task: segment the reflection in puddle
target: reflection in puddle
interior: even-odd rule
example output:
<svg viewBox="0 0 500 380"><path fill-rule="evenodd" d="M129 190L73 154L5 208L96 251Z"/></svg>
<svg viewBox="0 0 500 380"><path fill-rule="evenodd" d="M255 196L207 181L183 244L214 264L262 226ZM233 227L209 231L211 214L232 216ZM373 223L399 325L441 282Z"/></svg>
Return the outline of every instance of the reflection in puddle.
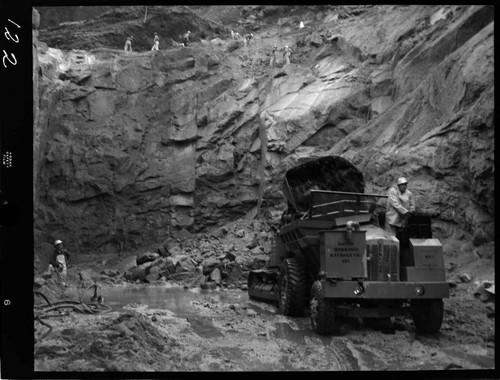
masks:
<svg viewBox="0 0 500 380"><path fill-rule="evenodd" d="M247 293L240 290L229 290L225 291L194 289L185 289L181 287L142 287L138 288L124 287L105 287L100 292L104 298L105 304L110 306L115 311L122 311L126 305L133 304L146 305L152 309L166 309L171 311L181 317L198 314L197 308L192 305L193 301L203 302L226 303L242 303L249 300ZM73 299L79 299L77 291L66 291L67 296ZM88 302L92 294L88 292L83 296L83 301Z"/></svg>

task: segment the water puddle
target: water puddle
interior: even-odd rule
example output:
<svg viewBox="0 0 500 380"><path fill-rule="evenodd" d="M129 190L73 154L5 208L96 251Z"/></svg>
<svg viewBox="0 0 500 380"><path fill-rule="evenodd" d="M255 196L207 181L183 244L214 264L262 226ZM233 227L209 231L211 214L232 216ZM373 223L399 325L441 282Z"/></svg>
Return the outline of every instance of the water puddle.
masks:
<svg viewBox="0 0 500 380"><path fill-rule="evenodd" d="M112 308L113 311L125 311L127 305L146 305L151 309L162 309L171 311L180 317L186 317L199 314L197 308L193 305L193 301L202 302L225 303L231 304L236 303L242 304L248 301L248 294L240 290L229 290L223 291L217 290L185 289L181 287L144 287L136 288L123 286L105 288L97 293L104 297L104 303ZM66 291L69 298L77 300L80 296L76 290ZM92 295L91 291L86 291L82 298L84 302L89 302Z"/></svg>
<svg viewBox="0 0 500 380"><path fill-rule="evenodd" d="M455 359L453 363L457 363L463 367L468 368L473 368L475 367L483 369L491 369L495 368L495 358L488 355L487 351L479 349L477 355L460 351L453 349L449 349L447 348L442 350L451 358ZM471 365L464 364L466 363L471 363Z"/></svg>

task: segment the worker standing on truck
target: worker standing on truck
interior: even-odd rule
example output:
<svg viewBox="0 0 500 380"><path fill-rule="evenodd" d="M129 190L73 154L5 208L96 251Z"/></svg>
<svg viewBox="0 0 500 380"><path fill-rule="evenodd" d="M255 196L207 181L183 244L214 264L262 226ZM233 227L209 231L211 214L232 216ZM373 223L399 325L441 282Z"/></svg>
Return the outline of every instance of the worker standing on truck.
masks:
<svg viewBox="0 0 500 380"><path fill-rule="evenodd" d="M386 209L385 230L395 235L405 224L408 213L415 212L415 204L413 194L407 188L408 181L403 176L397 179L397 184L389 189Z"/></svg>

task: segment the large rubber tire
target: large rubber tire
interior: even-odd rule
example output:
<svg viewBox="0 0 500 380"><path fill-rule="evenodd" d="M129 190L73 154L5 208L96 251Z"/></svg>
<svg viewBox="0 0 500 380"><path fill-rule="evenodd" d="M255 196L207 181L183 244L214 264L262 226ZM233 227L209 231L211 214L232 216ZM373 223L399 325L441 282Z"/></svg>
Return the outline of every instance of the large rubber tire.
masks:
<svg viewBox="0 0 500 380"><path fill-rule="evenodd" d="M293 258L284 259L280 269L279 284L279 307L280 313L289 316L303 316L307 306L307 284L305 268L303 262Z"/></svg>
<svg viewBox="0 0 500 380"><path fill-rule="evenodd" d="M418 333L425 333L432 334L437 333L440 329L442 324L444 312L443 299L426 299L424 300L416 300L411 303L414 308L412 315Z"/></svg>
<svg viewBox="0 0 500 380"><path fill-rule="evenodd" d="M318 334L324 335L333 333L338 331L338 326L335 319L335 308L334 301L329 299L324 299L322 291L322 285L320 281L315 281L311 289L310 302L310 318L312 330Z"/></svg>

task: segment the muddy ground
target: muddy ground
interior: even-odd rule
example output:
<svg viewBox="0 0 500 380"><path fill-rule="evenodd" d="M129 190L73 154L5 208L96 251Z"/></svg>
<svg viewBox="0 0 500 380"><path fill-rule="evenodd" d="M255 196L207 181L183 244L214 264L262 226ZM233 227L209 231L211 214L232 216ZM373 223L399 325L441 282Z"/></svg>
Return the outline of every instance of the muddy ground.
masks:
<svg viewBox="0 0 500 380"><path fill-rule="evenodd" d="M452 285L450 298L445 300L445 313L441 332L433 336L416 334L411 318L396 318L391 325L375 326L352 320L342 326L340 334L333 336L321 336L311 332L308 316L297 318L280 315L275 306L250 300L245 290L237 288L231 289L202 290L168 282L152 285L126 283L103 285L97 292L104 296L104 306L92 306L90 290L81 291L71 280L60 298L76 301L80 296L94 310L93 314L74 308L61 309L52 316L43 320L50 328L35 321L36 336L35 371L156 371L340 371L399 370L423 371L432 370L470 370L493 369L495 348L494 337L495 305L494 296L488 293L474 294L482 281L494 278L491 259L477 258L478 250L472 248L468 254L453 252L454 247L464 246L459 242L446 242L446 264L448 271L448 278ZM176 301L159 307L158 296L145 296L138 302L132 302L122 307L114 306L112 293L119 289L134 289L139 292L155 287L158 292L176 290ZM69 268L70 280L85 265L77 264ZM178 298L179 292L190 292L190 298ZM39 297L35 297L37 305L46 303ZM190 307L190 313L183 312L181 306ZM464 272L468 274L472 281L463 277ZM114 260L110 259L105 262L111 266ZM101 263L94 263L96 271ZM177 305L179 301L190 305Z"/></svg>

